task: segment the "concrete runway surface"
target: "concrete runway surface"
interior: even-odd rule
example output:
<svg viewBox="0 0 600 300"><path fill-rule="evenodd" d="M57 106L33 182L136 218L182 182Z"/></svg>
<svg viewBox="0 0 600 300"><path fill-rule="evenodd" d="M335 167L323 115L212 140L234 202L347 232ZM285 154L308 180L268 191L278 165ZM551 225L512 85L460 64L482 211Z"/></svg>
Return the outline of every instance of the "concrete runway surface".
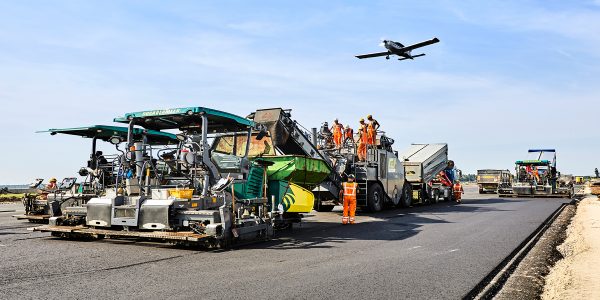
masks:
<svg viewBox="0 0 600 300"><path fill-rule="evenodd" d="M176 248L166 244L108 240L90 242L62 240L50 237L48 233L30 232L25 229L36 225L14 219L10 216L22 211L21 204L1 204L0 210L17 210L17 212L0 212L0 299L40 298L108 298L147 299L183 298L198 299L323 299L400 299L455 299L463 297L567 199L541 199L499 198L493 194L478 195L476 186L467 186L463 204L457 205L444 202L433 205L389 210L373 214L358 213L358 224L342 226L340 207L329 213L316 213L292 230L277 232L274 240L224 251L193 250Z"/></svg>

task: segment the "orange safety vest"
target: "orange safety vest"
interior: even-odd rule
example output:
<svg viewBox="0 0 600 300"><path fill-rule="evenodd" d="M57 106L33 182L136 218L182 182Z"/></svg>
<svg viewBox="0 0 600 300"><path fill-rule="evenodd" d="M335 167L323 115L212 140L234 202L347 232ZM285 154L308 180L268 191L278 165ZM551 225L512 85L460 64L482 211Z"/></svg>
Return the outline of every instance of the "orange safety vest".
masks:
<svg viewBox="0 0 600 300"><path fill-rule="evenodd" d="M459 184L455 184L453 188L454 190L454 192L462 192L462 186Z"/></svg>
<svg viewBox="0 0 600 300"><path fill-rule="evenodd" d="M367 142L367 137L368 139L367 132L367 126L366 124L362 125L362 123L360 128L361 136L361 141L365 143Z"/></svg>
<svg viewBox="0 0 600 300"><path fill-rule="evenodd" d="M339 123L337 125L335 124L334 123L333 128L334 134L337 134L342 135L343 131L343 125Z"/></svg>
<svg viewBox="0 0 600 300"><path fill-rule="evenodd" d="M343 194L344 198L348 197L349 198L356 198L357 194L357 188L358 184L355 182L344 182L343 185Z"/></svg>
<svg viewBox="0 0 600 300"><path fill-rule="evenodd" d="M373 124L373 122L370 122L367 126L369 136L375 141L376 135L376 130Z"/></svg>
<svg viewBox="0 0 600 300"><path fill-rule="evenodd" d="M350 128L346 129L345 130L345 137L348 138L353 138L353 130Z"/></svg>

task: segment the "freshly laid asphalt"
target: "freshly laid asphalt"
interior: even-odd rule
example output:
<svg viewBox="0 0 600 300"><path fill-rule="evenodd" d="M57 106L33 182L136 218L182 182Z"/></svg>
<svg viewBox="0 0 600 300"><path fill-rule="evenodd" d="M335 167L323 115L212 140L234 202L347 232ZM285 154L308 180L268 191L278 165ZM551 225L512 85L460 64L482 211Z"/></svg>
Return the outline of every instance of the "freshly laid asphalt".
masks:
<svg viewBox="0 0 600 300"><path fill-rule="evenodd" d="M443 202L434 205L388 210L373 214L358 213L358 224L342 226L339 208L330 213L316 213L292 230L277 232L274 240L224 251L195 250L183 249L164 244L108 240L90 242L62 240L50 237L48 233L31 232L26 229L37 225L14 219L10 216L23 211L20 204L0 204L0 211L13 210L18 212L0 212L0 299L45 298L101 298L154 299L177 298L204 299L401 299L457 299L463 297L549 216L566 199L543 199L499 198L494 194L478 195L475 187L468 185L463 204L457 205Z"/></svg>

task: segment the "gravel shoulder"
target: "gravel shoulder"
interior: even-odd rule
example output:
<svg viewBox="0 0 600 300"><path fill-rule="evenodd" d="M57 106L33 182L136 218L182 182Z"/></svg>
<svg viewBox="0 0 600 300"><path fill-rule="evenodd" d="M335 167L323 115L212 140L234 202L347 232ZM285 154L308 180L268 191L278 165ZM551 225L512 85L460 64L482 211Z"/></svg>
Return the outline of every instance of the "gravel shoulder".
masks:
<svg viewBox="0 0 600 300"><path fill-rule="evenodd" d="M600 299L600 254L600 200L595 196L589 196L580 202L576 214L567 230L567 237L564 243L558 247L558 251L565 257L556 263L546 278L546 285L541 299Z"/></svg>

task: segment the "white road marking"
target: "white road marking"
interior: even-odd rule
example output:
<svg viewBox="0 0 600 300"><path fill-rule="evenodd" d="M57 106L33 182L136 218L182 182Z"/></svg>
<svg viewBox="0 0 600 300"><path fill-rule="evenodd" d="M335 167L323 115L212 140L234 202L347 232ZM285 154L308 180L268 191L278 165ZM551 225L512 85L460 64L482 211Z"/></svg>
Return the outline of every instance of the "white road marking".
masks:
<svg viewBox="0 0 600 300"><path fill-rule="evenodd" d="M451 252L460 251L458 250L460 249L453 249L448 252Z"/></svg>
<svg viewBox="0 0 600 300"><path fill-rule="evenodd" d="M416 246L409 248L410 249L415 249L423 247L421 246Z"/></svg>

